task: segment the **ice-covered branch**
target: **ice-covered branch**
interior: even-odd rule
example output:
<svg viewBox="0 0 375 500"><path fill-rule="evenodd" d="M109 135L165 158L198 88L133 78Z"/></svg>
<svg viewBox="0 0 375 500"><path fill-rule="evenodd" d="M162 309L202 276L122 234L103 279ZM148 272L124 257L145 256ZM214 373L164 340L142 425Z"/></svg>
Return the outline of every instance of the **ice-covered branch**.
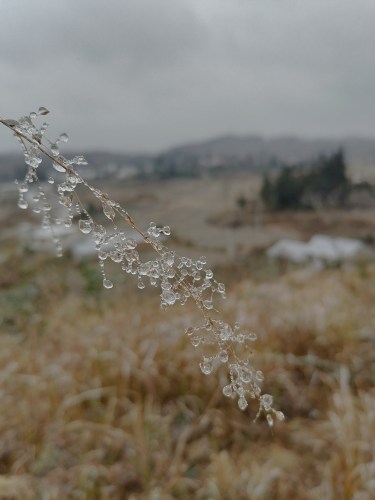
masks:
<svg viewBox="0 0 375 500"><path fill-rule="evenodd" d="M82 155L68 159L59 152L60 143L68 142L67 134L63 133L53 142L46 138L47 122L37 125L41 118L50 112L42 106L38 111L14 120L0 118L0 123L12 131L22 148L27 169L24 179L17 182L19 194L18 206L22 209L30 208L42 216L42 226L51 232L58 256L62 256L62 246L53 228L57 225L71 226L74 219L78 217L78 227L81 232L94 240L104 287L108 289L113 288L113 283L106 273L105 264L109 260L117 264L124 273L135 275L139 290L149 285L159 289L161 307L165 309L175 304L183 305L188 301L193 301L203 315L201 325L188 327L185 332L194 347L203 351L200 367L203 374L209 375L220 365L227 366L228 382L223 389L224 396L237 399L239 409L246 410L250 399L257 400L259 405L257 416L265 412L269 426L273 426L275 416L279 421L284 419L282 412L274 410L272 395L262 394L261 387L264 374L253 366L251 345L256 339L255 333L243 331L238 324L232 326L223 320L216 304L216 297L225 298L225 285L216 280L204 257L195 260L177 255L163 242L171 233L169 226L159 227L151 221L146 229L141 229L126 210L106 193L92 185L77 171L77 167L88 164ZM54 203L49 200L45 186L38 178L38 169L44 158L51 162L51 174L47 181L55 188L56 198L63 209L64 215L57 216ZM104 227L89 212L81 200L80 191L86 189L101 206L103 214L109 221L109 227ZM140 244L150 246L154 252L153 259L144 261L138 248Z"/></svg>

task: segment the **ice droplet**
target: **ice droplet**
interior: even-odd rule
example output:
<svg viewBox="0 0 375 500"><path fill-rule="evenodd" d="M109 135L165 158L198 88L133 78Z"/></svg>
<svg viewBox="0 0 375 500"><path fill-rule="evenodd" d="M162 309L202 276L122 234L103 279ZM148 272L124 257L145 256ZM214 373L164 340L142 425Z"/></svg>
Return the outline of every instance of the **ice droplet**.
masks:
<svg viewBox="0 0 375 500"><path fill-rule="evenodd" d="M172 287L171 283L167 281L163 281L161 284L161 288L166 291L171 290L172 288Z"/></svg>
<svg viewBox="0 0 375 500"><path fill-rule="evenodd" d="M105 278L103 280L103 286L107 289L111 289L113 287L113 283L109 279Z"/></svg>
<svg viewBox="0 0 375 500"><path fill-rule="evenodd" d="M143 281L139 280L138 283L138 288L140 289L144 289L145 287L145 285Z"/></svg>
<svg viewBox="0 0 375 500"><path fill-rule="evenodd" d="M57 245L56 248L56 256L58 257L62 257L63 255L63 250L61 245Z"/></svg>
<svg viewBox="0 0 375 500"><path fill-rule="evenodd" d="M198 337L193 337L191 341L192 345L195 347L197 347L200 343L200 338Z"/></svg>
<svg viewBox="0 0 375 500"><path fill-rule="evenodd" d="M248 404L245 398L244 397L240 397L238 401L238 404L239 408L243 411L247 408Z"/></svg>
<svg viewBox="0 0 375 500"><path fill-rule="evenodd" d="M212 372L213 368L212 362L210 361L205 361L200 363L200 367L203 374L208 375Z"/></svg>
<svg viewBox="0 0 375 500"><path fill-rule="evenodd" d="M240 376L241 380L245 383L249 383L251 380L252 376L250 370L246 369L247 368L242 368L240 372Z"/></svg>
<svg viewBox="0 0 375 500"><path fill-rule="evenodd" d="M78 155L80 156L75 156L71 162L76 164L79 165L87 165L88 162L85 159L82 155Z"/></svg>
<svg viewBox="0 0 375 500"><path fill-rule="evenodd" d="M55 170L59 172L65 172L66 170L63 166L58 163L54 162L53 163L52 165Z"/></svg>
<svg viewBox="0 0 375 500"><path fill-rule="evenodd" d="M171 291L163 291L163 293L161 295L162 300L166 303L170 305L172 305L175 303L176 299L176 294Z"/></svg>
<svg viewBox="0 0 375 500"><path fill-rule="evenodd" d="M68 142L69 138L67 134L66 133L62 133L59 138L60 141L66 143Z"/></svg>
<svg viewBox="0 0 375 500"><path fill-rule="evenodd" d="M231 397L233 393L233 389L231 385L226 385L223 389L223 394L227 397Z"/></svg>
<svg viewBox="0 0 375 500"><path fill-rule="evenodd" d="M84 234L88 234L91 232L92 228L92 226L91 221L83 219L80 219L79 223L79 227L80 231Z"/></svg>
<svg viewBox="0 0 375 500"><path fill-rule="evenodd" d="M285 416L283 412L281 411L277 411L275 414L276 418L280 421L284 421L285 420Z"/></svg>
<svg viewBox="0 0 375 500"><path fill-rule="evenodd" d="M267 411L271 409L273 401L273 397L272 396L268 394L263 394L265 395L261 396L261 400L264 407Z"/></svg>
<svg viewBox="0 0 375 500"><path fill-rule="evenodd" d="M103 212L104 214L108 219L113 220L115 217L115 212L113 208L107 203L103 203Z"/></svg>
<svg viewBox="0 0 375 500"><path fill-rule="evenodd" d="M127 249L130 249L131 250L136 248L137 246L136 241L132 239L128 239L126 245Z"/></svg>
<svg viewBox="0 0 375 500"><path fill-rule="evenodd" d="M72 205L72 197L70 196L62 196L60 200L60 203L67 208L70 208Z"/></svg>
<svg viewBox="0 0 375 500"><path fill-rule="evenodd" d="M219 355L219 358L222 363L226 363L228 360L228 354L226 350L222 350Z"/></svg>
<svg viewBox="0 0 375 500"><path fill-rule="evenodd" d="M49 114L49 110L47 108L43 107L39 107L38 112L39 115L45 115Z"/></svg>
<svg viewBox="0 0 375 500"><path fill-rule="evenodd" d="M95 232L94 230L95 240L96 244L100 244L103 239L105 238L106 232L105 228L101 225L95 225Z"/></svg>
<svg viewBox="0 0 375 500"><path fill-rule="evenodd" d="M28 204L26 200L22 198L18 202L18 207L22 209L26 209L28 208Z"/></svg>
<svg viewBox="0 0 375 500"><path fill-rule="evenodd" d="M53 143L51 146L51 152L53 156L57 156L59 155L59 151L58 147L56 143ZM65 169L64 170L65 172Z"/></svg>
<svg viewBox="0 0 375 500"><path fill-rule="evenodd" d="M108 256L107 252L106 252L102 250L101 249L98 253L98 258L102 261L106 260Z"/></svg>
<svg viewBox="0 0 375 500"><path fill-rule="evenodd" d="M120 252L116 251L111 251L110 253L110 257L112 261L116 263L120 263L122 261L123 257L123 256Z"/></svg>

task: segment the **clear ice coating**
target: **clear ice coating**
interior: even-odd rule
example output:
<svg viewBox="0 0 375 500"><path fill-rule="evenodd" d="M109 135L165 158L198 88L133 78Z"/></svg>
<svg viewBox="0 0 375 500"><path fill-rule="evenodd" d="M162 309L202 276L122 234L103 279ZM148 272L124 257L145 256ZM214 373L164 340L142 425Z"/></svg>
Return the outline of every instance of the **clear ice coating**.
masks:
<svg viewBox="0 0 375 500"><path fill-rule="evenodd" d="M239 408L243 411L247 408L248 404L247 400L243 397L240 397L238 400L238 404Z"/></svg>
<svg viewBox="0 0 375 500"><path fill-rule="evenodd" d="M79 222L79 227L80 231L84 234L89 234L92 230L92 222L89 220L84 219L80 219Z"/></svg>
<svg viewBox="0 0 375 500"><path fill-rule="evenodd" d="M49 114L49 112L47 108L43 107L39 107L38 112L39 115L45 115Z"/></svg>
<svg viewBox="0 0 375 500"><path fill-rule="evenodd" d="M22 209L27 209L28 207L28 203L24 198L20 198L18 202L18 207Z"/></svg>
<svg viewBox="0 0 375 500"><path fill-rule="evenodd" d="M219 354L219 358L222 363L226 363L228 360L228 354L226 350L221 350Z"/></svg>
<svg viewBox="0 0 375 500"><path fill-rule="evenodd" d="M51 146L50 150L53 156L59 156L59 150L57 144L58 143L53 143Z"/></svg>
<svg viewBox="0 0 375 500"><path fill-rule="evenodd" d="M222 393L227 397L231 397L234 393L233 389L231 385L227 385L225 386L224 387Z"/></svg>
<svg viewBox="0 0 375 500"><path fill-rule="evenodd" d="M77 222L80 232L92 240L96 247L104 288L111 289L115 285L106 275L105 265L118 265L120 270L136 278L138 289L143 290L147 286L158 287L162 309L176 305L183 305L189 301L196 305L204 318L203 325L186 328L185 332L193 347L201 349L204 354L199 365L203 375L209 375L221 366L227 370L228 379L222 390L224 396L237 400L238 407L243 411L247 409L249 399L255 399L260 403L257 418L261 413L265 414L269 426L273 426L276 420L284 420L284 413L273 409L273 399L271 395L262 393L260 385L264 378L263 372L253 366L250 360L251 351L245 349L257 338L255 333L244 331L237 322L232 326L221 319L217 306L217 298L225 298L225 285L216 280L213 271L207 265L206 256L195 259L178 255L167 247L165 242L171 234L171 228L167 225L158 225L151 221L145 231L139 229L127 211L98 188L92 186L75 170L75 166L88 165L82 154L69 159L60 154L59 144L68 142L68 136L64 131L55 141L50 141L44 136L49 124L36 125L39 119L50 112L45 107L41 107L36 111L19 119L6 121L18 138L27 168L24 179L16 182L19 193L18 206L26 210L30 205L33 213L41 215L42 227L51 232L56 248L56 256L62 256L62 245L55 235L52 223L70 227ZM102 216L98 222L82 203L78 193L80 189L90 193L97 205L102 211ZM45 185L39 181L37 173L44 154L52 167L54 176L48 177ZM142 260L142 248L146 244L153 250L153 258ZM52 204L48 198L52 191L56 195ZM63 212L55 216L56 207Z"/></svg>
<svg viewBox="0 0 375 500"><path fill-rule="evenodd" d="M67 134L66 133L62 133L59 137L59 141L66 143L68 142L69 138Z"/></svg>
<svg viewBox="0 0 375 500"><path fill-rule="evenodd" d="M53 162L52 165L53 168L58 172L64 173L66 170L63 166L56 162Z"/></svg>
<svg viewBox="0 0 375 500"><path fill-rule="evenodd" d="M200 363L200 367L203 374L208 375L212 373L213 369L213 365L212 361L208 360L204 360L204 361Z"/></svg>
<svg viewBox="0 0 375 500"><path fill-rule="evenodd" d="M113 282L111 280L104 278L103 281L103 286L108 289L114 288L113 287Z"/></svg>
<svg viewBox="0 0 375 500"><path fill-rule="evenodd" d="M108 203L103 203L103 212L106 217L111 220L113 220L114 219L116 214L114 208Z"/></svg>

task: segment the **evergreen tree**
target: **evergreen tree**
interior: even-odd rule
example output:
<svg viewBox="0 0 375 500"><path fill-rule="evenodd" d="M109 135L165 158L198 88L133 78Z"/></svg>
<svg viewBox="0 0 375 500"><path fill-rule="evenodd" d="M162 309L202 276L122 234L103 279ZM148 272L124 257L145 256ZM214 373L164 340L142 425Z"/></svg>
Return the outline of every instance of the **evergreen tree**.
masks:
<svg viewBox="0 0 375 500"><path fill-rule="evenodd" d="M317 202L321 205L334 205L343 206L347 198L351 185L346 173L346 164L342 150L339 150L330 156L324 157L320 157L315 164L307 170L298 165L292 166L284 166L278 174L272 180L266 173L264 176L260 194L263 201L270 209L285 209L313 208Z"/></svg>

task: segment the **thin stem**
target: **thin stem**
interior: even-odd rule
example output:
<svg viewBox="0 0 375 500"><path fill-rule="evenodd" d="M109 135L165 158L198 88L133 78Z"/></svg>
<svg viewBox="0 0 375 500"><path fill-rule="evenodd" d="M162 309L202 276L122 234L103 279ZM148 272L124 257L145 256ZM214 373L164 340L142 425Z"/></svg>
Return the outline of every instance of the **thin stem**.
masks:
<svg viewBox="0 0 375 500"><path fill-rule="evenodd" d="M260 407L256 417L257 419L261 412L279 414L272 407L272 397L270 404L266 406L263 402L259 387L254 376L254 371L251 367L252 378L242 382L250 384L250 390L240 381L241 372L248 364L237 355L234 342L244 343L244 338L240 341L227 324L219 320L222 313L212 306L213 293L218 291L222 293L216 280L211 283L212 275L208 279L206 273L204 286L194 287L195 280L203 278L200 273L202 266L198 268L198 260L194 272L183 274L180 269L183 257L178 267L174 261L170 265L160 260L159 264L162 270L158 277L166 280L175 293L184 294L184 300L191 297L205 319L205 326L195 330L205 329L210 331L213 336L213 341L210 339L205 342L216 344L220 350L225 350L230 371L231 385L239 397L239 407L244 410L248 404L243 395L248 394L260 402ZM141 237L142 241L148 245L162 258L165 253L170 251L167 246L153 240L151 236L155 236L151 231L147 233L141 230L129 213L100 190L95 188L77 173L75 169L71 167L73 163L60 154L57 148L57 154L53 154L52 149L42 143L43 134L38 132L34 134L33 130L37 130L29 118L24 119L30 123L30 131L26 127L26 132L21 131L17 128L18 122L11 120L6 120L0 117L0 123L12 131L21 141L25 154L37 151L50 160L61 167L67 175L67 183L73 183L69 176L76 178L72 190L77 202L76 208L79 214L84 213L95 227L99 227L84 206L75 188L78 184L82 184L96 198L102 203L105 215L109 218L115 231L111 236L116 237L118 229L114 220L116 213L134 231ZM128 260L127 272L131 272L134 264L136 268L137 273L141 264L138 253L134 252L134 260ZM36 179L44 200L46 200L45 194L39 183L35 168L31 167L28 175ZM73 213L71 209L71 197L68 205L65 204L64 195L61 194L63 203L69 210L70 221L73 217ZM223 325L232 333L227 337L221 337L221 325ZM172 284L168 281L170 277L164 274L169 267L176 281ZM207 288L211 288L210 307L206 303L205 297ZM100 263L104 278L105 278L104 261ZM220 353L207 359L213 360L219 357ZM243 350L248 351L248 345L243 344ZM212 309L215 315L207 311L208 308ZM55 237L52 226L50 226L54 239ZM167 305L162 299L162 306ZM190 282L186 274L191 277ZM98 242L98 251L101 246ZM139 279L143 278L138 273ZM65 193L63 187L61 193ZM150 280L152 275L148 274ZM106 211L109 205L110 210Z"/></svg>

